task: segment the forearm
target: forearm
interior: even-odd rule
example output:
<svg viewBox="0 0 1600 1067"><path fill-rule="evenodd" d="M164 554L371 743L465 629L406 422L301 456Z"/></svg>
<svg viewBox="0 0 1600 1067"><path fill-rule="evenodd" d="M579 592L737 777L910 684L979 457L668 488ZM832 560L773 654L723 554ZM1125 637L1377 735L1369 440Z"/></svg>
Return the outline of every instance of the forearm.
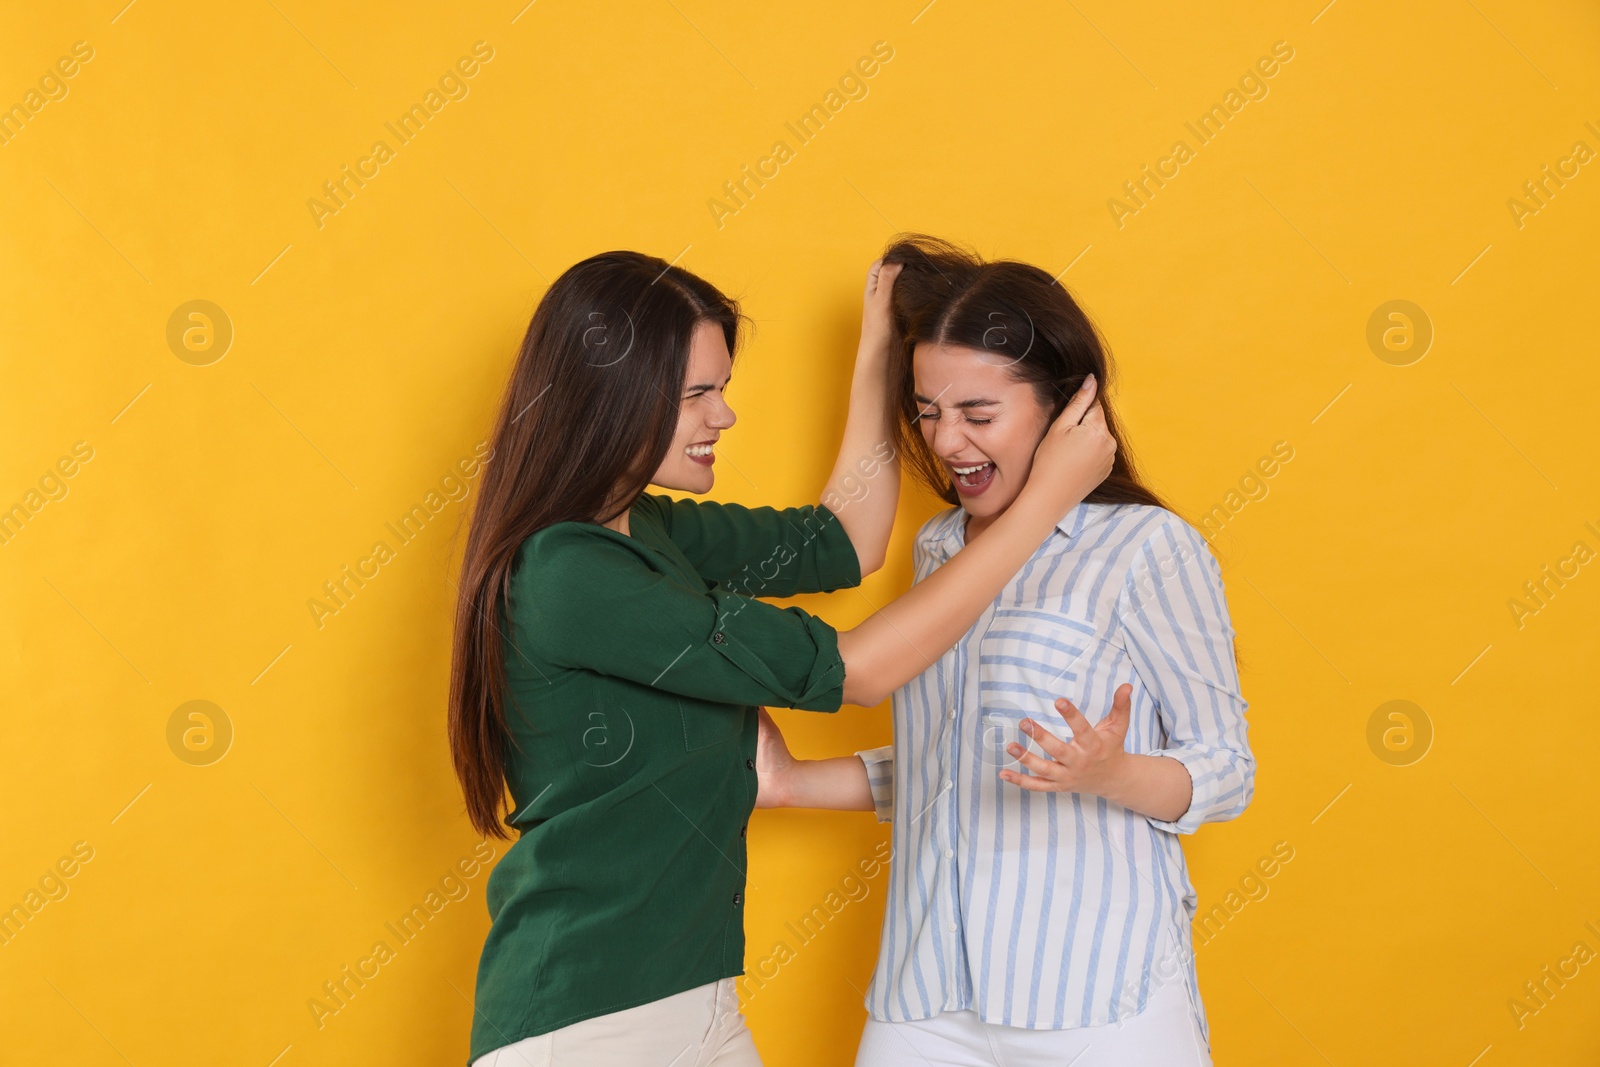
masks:
<svg viewBox="0 0 1600 1067"><path fill-rule="evenodd" d="M851 630L839 633L839 648L846 667L844 702L870 707L882 702L889 694L924 671L960 639L1050 533L1061 511L1026 490L974 541L906 593Z"/></svg>
<svg viewBox="0 0 1600 1067"><path fill-rule="evenodd" d="M1176 759L1156 754L1129 754L1123 756L1123 768L1115 784L1102 794L1106 800L1151 818L1168 822L1176 822L1187 812L1191 803L1193 787L1189 770Z"/></svg>
<svg viewBox="0 0 1600 1067"><path fill-rule="evenodd" d="M775 781L761 780L757 801L757 808L786 807L857 811L873 811L874 804L865 766L860 757L854 755L820 760L794 760Z"/></svg>
<svg viewBox="0 0 1600 1067"><path fill-rule="evenodd" d="M836 515L856 550L863 576L879 569L885 561L899 496L900 464L894 449L887 401L888 379L885 346L864 341L856 359L846 424L836 463L822 494L822 502Z"/></svg>

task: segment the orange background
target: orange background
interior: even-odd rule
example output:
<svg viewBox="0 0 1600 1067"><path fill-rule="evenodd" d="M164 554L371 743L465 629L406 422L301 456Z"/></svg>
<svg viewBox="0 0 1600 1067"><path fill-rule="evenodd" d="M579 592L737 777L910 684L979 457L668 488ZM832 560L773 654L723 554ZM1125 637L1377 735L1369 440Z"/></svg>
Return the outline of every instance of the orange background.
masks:
<svg viewBox="0 0 1600 1067"><path fill-rule="evenodd" d="M0 641L6 729L0 905L26 911L0 948L4 1063L304 1064L464 1062L486 879L449 767L443 723L452 583L475 456L532 308L549 280L580 257L622 246L673 258L740 298L759 326L740 364L716 497L752 503L814 502L838 443L864 269L895 230L923 230L1057 270L1102 327L1120 364L1115 396L1145 470L1193 523L1223 507L1215 539L1238 632L1259 777L1249 812L1184 841L1203 909L1225 908L1198 959L1218 1064L1587 1064L1600 1054L1600 867L1593 850L1600 530L1592 318L1600 212L1600 12L1583 3L1254 4L1202 10L1111 3L718 5L700 0L325 7L295 0L239 5L110 1L17 7L0 38L0 108L18 104L0 142L3 379L0 463ZM881 874L746 1003L771 1067L850 1063L882 913ZM748 932L753 964L888 835L869 815L780 812L755 819ZM800 601L846 627L906 586L910 535L935 504L908 492L889 567L858 591ZM801 755L839 754L889 739L886 709L778 716ZM415 904L433 916L336 1014L307 1007ZM370 575L336 606L323 589L349 567ZM731 205L723 188L749 166L769 176ZM1281 841L1294 851L1270 879L1251 875ZM826 118L804 142L786 127L817 105ZM1251 474L1281 441L1294 455L1268 478ZM403 140L388 129L416 104L427 121ZM1227 120L1204 141L1188 129L1216 105ZM880 41L890 57L849 79Z"/></svg>

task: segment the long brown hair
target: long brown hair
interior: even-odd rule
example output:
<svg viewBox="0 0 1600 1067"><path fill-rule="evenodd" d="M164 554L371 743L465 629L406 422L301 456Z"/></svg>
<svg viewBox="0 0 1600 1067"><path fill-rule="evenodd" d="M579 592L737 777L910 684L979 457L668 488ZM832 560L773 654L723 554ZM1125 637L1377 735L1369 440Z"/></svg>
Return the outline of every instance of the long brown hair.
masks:
<svg viewBox="0 0 1600 1067"><path fill-rule="evenodd" d="M914 400L913 355L917 343L946 344L988 351L1012 360L1007 370L1018 380L1032 384L1041 403L1058 416L1090 373L1095 375L1106 424L1118 447L1111 474L1086 497L1086 502L1143 504L1172 509L1141 480L1125 434L1120 430L1111 401L1113 366L1101 336L1068 291L1043 269L1013 260L988 261L953 243L923 234L901 234L893 238L882 259L903 265L892 292L894 343L891 353L889 402L897 449L916 478L950 505L960 502L947 471L924 439L917 418L921 406Z"/></svg>
<svg viewBox="0 0 1600 1067"><path fill-rule="evenodd" d="M505 800L508 724L502 616L519 547L535 532L562 521L608 522L630 507L664 459L675 435L693 332L700 321L720 325L731 356L736 353L743 318L737 304L706 281L659 258L629 251L610 251L573 265L550 286L535 310L504 394L491 438L492 449L470 521L455 612L448 719L452 758L473 827L487 836L509 837L501 818Z"/></svg>

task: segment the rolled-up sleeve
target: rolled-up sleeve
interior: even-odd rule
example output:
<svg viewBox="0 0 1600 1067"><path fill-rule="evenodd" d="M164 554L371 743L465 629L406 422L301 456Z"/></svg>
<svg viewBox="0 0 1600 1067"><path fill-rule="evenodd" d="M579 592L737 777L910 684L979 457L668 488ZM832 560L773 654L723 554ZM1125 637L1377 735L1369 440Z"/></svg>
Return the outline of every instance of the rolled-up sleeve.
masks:
<svg viewBox="0 0 1600 1067"><path fill-rule="evenodd" d="M1188 770L1194 787L1190 807L1175 821L1150 820L1156 827L1175 833L1194 833L1203 823L1233 819L1245 810L1253 796L1255 763L1247 738L1246 703L1241 693L1233 644L1234 636L1217 561L1197 530L1180 520L1170 520L1157 527L1139 549L1120 594L1117 613L1127 649L1142 682L1154 697L1167 740L1165 748L1152 754L1174 758Z"/></svg>
<svg viewBox="0 0 1600 1067"><path fill-rule="evenodd" d="M855 753L864 763L877 821L890 822L893 817L894 773L894 750L892 745L865 750L859 750Z"/></svg>
<svg viewBox="0 0 1600 1067"><path fill-rule="evenodd" d="M836 631L823 620L798 608L779 608L719 587L700 593L653 568L644 550L622 535L595 524L562 522L530 537L514 579L508 614L516 635L553 667L588 670L704 701L836 711L843 701L844 668Z"/></svg>
<svg viewBox="0 0 1600 1067"><path fill-rule="evenodd" d="M641 499L656 509L667 535L706 580L724 585L744 596L783 597L857 586L861 583L860 563L854 547L838 518L824 505L810 505L781 509L697 500L677 500L649 493Z"/></svg>

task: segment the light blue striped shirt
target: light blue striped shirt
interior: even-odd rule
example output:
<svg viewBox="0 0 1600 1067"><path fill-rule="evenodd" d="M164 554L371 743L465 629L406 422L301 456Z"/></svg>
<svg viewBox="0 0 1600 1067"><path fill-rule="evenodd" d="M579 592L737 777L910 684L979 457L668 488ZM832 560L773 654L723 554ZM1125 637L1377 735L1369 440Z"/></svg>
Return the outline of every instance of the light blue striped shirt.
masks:
<svg viewBox="0 0 1600 1067"><path fill-rule="evenodd" d="M957 645L893 696L894 744L862 752L881 822L893 818L893 856L880 952L865 1007L879 1021L912 1021L967 1008L989 1023L1039 1030L1103 1025L1142 1011L1153 990L1162 925L1169 926L1180 952L1161 973L1183 978L1210 1041L1193 962L1191 925L1198 904L1177 835L1240 815L1253 796L1254 770L1220 569L1200 533L1172 512L1146 505L1080 504L1069 513ZM1027 791L997 778L1002 766L1024 771L1004 750L1011 740L1041 751L1017 726L1029 716L1066 741L1072 735L1053 703L1065 695L1093 725L1109 712L1115 690L1126 681L1133 687L1126 751L1177 758L1190 772L1194 793L1188 812L1174 822L1157 821L1089 794ZM923 525L915 546L915 580L920 582L965 544L965 512L953 507Z"/></svg>

